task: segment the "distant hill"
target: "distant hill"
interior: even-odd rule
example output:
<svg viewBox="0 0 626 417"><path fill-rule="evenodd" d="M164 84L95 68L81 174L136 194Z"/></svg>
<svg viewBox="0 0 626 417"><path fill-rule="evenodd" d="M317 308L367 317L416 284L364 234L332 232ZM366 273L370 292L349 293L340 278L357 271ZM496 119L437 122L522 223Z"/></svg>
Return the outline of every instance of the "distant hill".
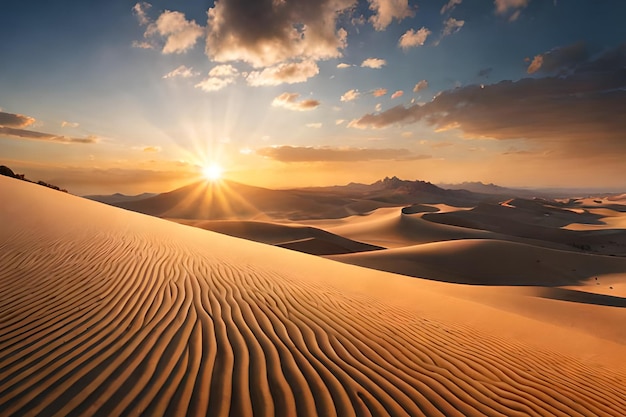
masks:
<svg viewBox="0 0 626 417"><path fill-rule="evenodd" d="M480 201L493 200L493 197L464 191L445 190L425 181L409 181L388 177L371 184L351 184L344 186L322 187L282 190L274 190L252 186L226 180L214 183L202 181L191 184L169 192L144 198L134 198L123 201L104 201L113 205L130 210L161 217L183 219L226 220L230 219L249 220L287 219L292 220L339 218L367 213L378 208L423 203L445 203L453 205L465 206L475 204Z"/></svg>
<svg viewBox="0 0 626 417"><path fill-rule="evenodd" d="M537 197L545 197L548 195L541 191L529 189L508 188L493 184L494 183L485 184L481 182L464 182L459 184L451 184L441 183L437 185L440 187L449 190L465 190L477 193L506 196L510 198L517 197L524 197L528 198Z"/></svg>
<svg viewBox="0 0 626 417"><path fill-rule="evenodd" d="M134 201L141 200L158 195L157 193L144 193L136 195L127 195L119 193L117 193L110 195L86 195L82 197L92 200L100 202L112 205L112 204L124 202Z"/></svg>

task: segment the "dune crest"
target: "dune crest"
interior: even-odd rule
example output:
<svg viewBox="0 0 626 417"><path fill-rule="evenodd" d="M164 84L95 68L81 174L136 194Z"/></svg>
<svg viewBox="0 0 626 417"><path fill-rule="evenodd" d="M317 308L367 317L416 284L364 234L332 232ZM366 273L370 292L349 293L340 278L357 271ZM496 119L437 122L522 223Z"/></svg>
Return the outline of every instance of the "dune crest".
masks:
<svg viewBox="0 0 626 417"><path fill-rule="evenodd" d="M454 300L441 292L439 308L429 299L437 293L420 289L420 281L406 279L220 235L129 212L0 177L4 202L0 207L0 405L3 415L236 415L327 416L398 415L460 416L473 415L619 415L626 407L626 376L622 373L555 352L534 348L445 320L437 320L438 309L468 307L445 307ZM396 281L414 287L416 309L402 308L359 283L360 279L387 288Z"/></svg>

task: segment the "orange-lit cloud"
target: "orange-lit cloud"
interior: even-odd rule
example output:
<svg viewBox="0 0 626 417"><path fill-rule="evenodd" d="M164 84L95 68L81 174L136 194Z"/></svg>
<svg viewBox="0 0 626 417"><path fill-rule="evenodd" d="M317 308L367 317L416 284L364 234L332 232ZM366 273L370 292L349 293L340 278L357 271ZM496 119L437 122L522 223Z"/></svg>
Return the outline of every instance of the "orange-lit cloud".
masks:
<svg viewBox="0 0 626 417"><path fill-rule="evenodd" d="M386 65L386 61L384 59L374 58L367 58L362 62L361 67L363 67L375 69L379 69Z"/></svg>
<svg viewBox="0 0 626 417"><path fill-rule="evenodd" d="M395 19L399 21L405 18L414 16L415 12L409 5L407 0L368 0L370 4L369 8L374 12L370 19L374 28L378 31L385 30L388 25Z"/></svg>
<svg viewBox="0 0 626 417"><path fill-rule="evenodd" d="M326 0L312 1L306 0L274 1L241 0L237 1L220 1L208 10L208 20L206 44L206 53L211 59L219 62L244 61L256 67L266 67L293 60L315 60L334 58L341 56L341 51L346 45L347 32L337 25L338 16L343 12L348 10L357 2L353 0Z"/></svg>
<svg viewBox="0 0 626 417"><path fill-rule="evenodd" d="M339 63L336 67L339 69L343 69L351 67L351 65L349 64L343 63Z"/></svg>
<svg viewBox="0 0 626 417"><path fill-rule="evenodd" d="M66 127L75 128L79 126L79 123L66 121L62 121L61 123L61 127Z"/></svg>
<svg viewBox="0 0 626 417"><path fill-rule="evenodd" d="M162 77L162 78L166 79L173 78L181 77L179 78L188 78L199 75L199 73L193 71L193 69L184 65L180 65L180 66L169 72Z"/></svg>
<svg viewBox="0 0 626 417"><path fill-rule="evenodd" d="M496 7L496 14L503 15L509 15L509 21L515 21L519 17L520 13L523 8L527 7L529 0L495 0L494 3Z"/></svg>
<svg viewBox="0 0 626 417"><path fill-rule="evenodd" d="M163 38L165 41L161 50L163 54L182 53L192 48L203 34L205 30L193 20L187 20L182 12L166 10L154 21L151 20L147 13L151 6L149 3L141 2L134 5L133 12L141 25L146 27L144 34L145 41L135 41L132 45L142 48L151 48L155 46L150 42L153 38L157 37Z"/></svg>
<svg viewBox="0 0 626 417"><path fill-rule="evenodd" d="M583 42L579 42L574 44L563 47L555 48L547 52L535 56L527 69L527 73L534 73L539 71L545 73L550 73L568 71L574 68L579 64L588 60L589 54L587 49L587 45Z"/></svg>
<svg viewBox="0 0 626 417"><path fill-rule="evenodd" d="M303 111L308 111L317 108L321 103L317 100L312 99L308 99L297 101L300 95L297 93L289 93L285 92L273 99L272 106L285 108L290 110Z"/></svg>
<svg viewBox="0 0 626 417"><path fill-rule="evenodd" d="M94 136L89 136L82 138L69 137L61 135L57 135L53 134L14 128L0 126L0 136L5 136L11 138L18 138L53 142L69 144L75 143L88 144L96 143L99 140Z"/></svg>
<svg viewBox="0 0 626 417"><path fill-rule="evenodd" d="M234 78L208 77L196 84L195 85L196 88L199 88L206 92L211 92L218 91L235 82Z"/></svg>
<svg viewBox="0 0 626 417"><path fill-rule="evenodd" d="M5 127L19 128L23 128L33 124L35 121L35 119L29 116L24 116L26 115L8 113L4 112L0 112L0 126Z"/></svg>
<svg viewBox="0 0 626 417"><path fill-rule="evenodd" d="M449 0L447 4L443 6L441 10L440 9L440 14L444 14L453 10L456 6L461 4L462 2L462 0Z"/></svg>
<svg viewBox="0 0 626 417"><path fill-rule="evenodd" d="M360 96L360 92L359 91L355 89L351 89L345 93L340 97L340 101L345 102L352 101L356 99Z"/></svg>
<svg viewBox="0 0 626 417"><path fill-rule="evenodd" d="M626 43L613 50L608 51L595 60L582 63L568 75L542 78L529 78L516 81L504 81L490 85L472 85L443 92L425 105L397 106L378 114L368 114L350 123L351 127L366 128L381 128L395 124L403 125L422 121L439 130L454 125L464 132L465 136L473 138L514 139L524 139L546 149L552 149L566 155L609 155L618 152L623 154L626 150L623 134L626 130L626 77L623 69L626 65Z"/></svg>
<svg viewBox="0 0 626 417"><path fill-rule="evenodd" d="M428 83L426 80L422 80L417 83L416 84L413 89L413 92L416 93L425 89L428 88Z"/></svg>
<svg viewBox="0 0 626 417"><path fill-rule="evenodd" d="M383 88L374 89L372 93L374 97L380 97L386 95L388 90Z"/></svg>
<svg viewBox="0 0 626 417"><path fill-rule="evenodd" d="M98 139L94 136L89 136L82 138L69 137L65 136L23 129L33 124L36 120L32 117L19 114L0 112L0 137L16 139L26 139L46 141L69 144L72 143L84 143L82 144L96 143Z"/></svg>
<svg viewBox="0 0 626 417"><path fill-rule="evenodd" d="M279 85L284 83L288 84L301 83L315 76L319 73L319 68L315 62L311 60L306 61L286 63L281 64L271 67L266 68L261 71L254 71L249 74L246 79L249 86L272 86Z"/></svg>
<svg viewBox="0 0 626 417"><path fill-rule="evenodd" d="M350 162L380 160L410 160L429 159L430 155L416 155L406 149L384 149L350 148L314 147L279 146L258 149L256 153L262 156L283 162Z"/></svg>
<svg viewBox="0 0 626 417"><path fill-rule="evenodd" d="M151 152L159 152L163 149L159 146L147 146L142 149L143 152L153 153Z"/></svg>
<svg viewBox="0 0 626 417"><path fill-rule="evenodd" d="M405 94L404 93L402 90L398 90L391 95L391 99L393 99L401 97Z"/></svg>
<svg viewBox="0 0 626 417"><path fill-rule="evenodd" d="M410 48L419 46L423 46L428 36L432 33L429 29L423 27L417 31L415 31L412 29L407 30L400 38L398 43L399 47L406 50Z"/></svg>
<svg viewBox="0 0 626 417"><path fill-rule="evenodd" d="M444 21L444 26L442 36L443 37L456 33L464 26L465 22L466 21L460 20L458 20L454 18L451 17Z"/></svg>

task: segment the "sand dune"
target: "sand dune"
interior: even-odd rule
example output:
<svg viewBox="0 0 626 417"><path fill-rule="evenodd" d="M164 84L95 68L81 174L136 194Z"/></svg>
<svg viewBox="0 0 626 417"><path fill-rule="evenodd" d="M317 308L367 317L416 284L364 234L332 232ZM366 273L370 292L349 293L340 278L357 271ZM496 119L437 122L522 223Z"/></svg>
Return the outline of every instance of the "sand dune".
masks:
<svg viewBox="0 0 626 417"><path fill-rule="evenodd" d="M424 244L394 249L363 253L336 255L331 258L340 261L406 275L458 283L492 285L526 285L549 286L576 285L597 275L626 272L626 258L612 257L556 250L513 242L502 241L494 239L463 239Z"/></svg>
<svg viewBox="0 0 626 417"><path fill-rule="evenodd" d="M560 415L564 416L621 415L626 407L626 375L620 367L626 348L567 329L556 327L454 297L446 292L447 284L427 282L359 268L274 247L236 239L109 207L7 178L0 178L3 203L0 208L0 403L2 415L253 415L307 416L418 415L462 416L473 415ZM494 330L502 328L558 337L548 343L542 337L522 342L517 334L498 336ZM581 346L606 354L598 357L605 365L587 360ZM490 317L468 327L466 317Z"/></svg>
<svg viewBox="0 0 626 417"><path fill-rule="evenodd" d="M372 245L348 239L314 227L291 224L287 225L269 222L253 221L204 220L168 219L180 223L232 236L291 249L310 254L321 255L341 254L377 250L384 248Z"/></svg>

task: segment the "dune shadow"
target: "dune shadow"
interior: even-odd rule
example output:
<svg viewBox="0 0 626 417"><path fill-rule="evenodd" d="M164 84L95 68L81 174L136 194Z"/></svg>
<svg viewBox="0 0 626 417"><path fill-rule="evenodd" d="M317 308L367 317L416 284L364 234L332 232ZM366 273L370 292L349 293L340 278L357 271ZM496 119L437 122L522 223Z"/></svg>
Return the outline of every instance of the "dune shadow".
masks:
<svg viewBox="0 0 626 417"><path fill-rule="evenodd" d="M592 293L576 290L561 288L541 288L538 293L538 297L556 300L580 303L622 308L626 308L626 298L614 296Z"/></svg>

